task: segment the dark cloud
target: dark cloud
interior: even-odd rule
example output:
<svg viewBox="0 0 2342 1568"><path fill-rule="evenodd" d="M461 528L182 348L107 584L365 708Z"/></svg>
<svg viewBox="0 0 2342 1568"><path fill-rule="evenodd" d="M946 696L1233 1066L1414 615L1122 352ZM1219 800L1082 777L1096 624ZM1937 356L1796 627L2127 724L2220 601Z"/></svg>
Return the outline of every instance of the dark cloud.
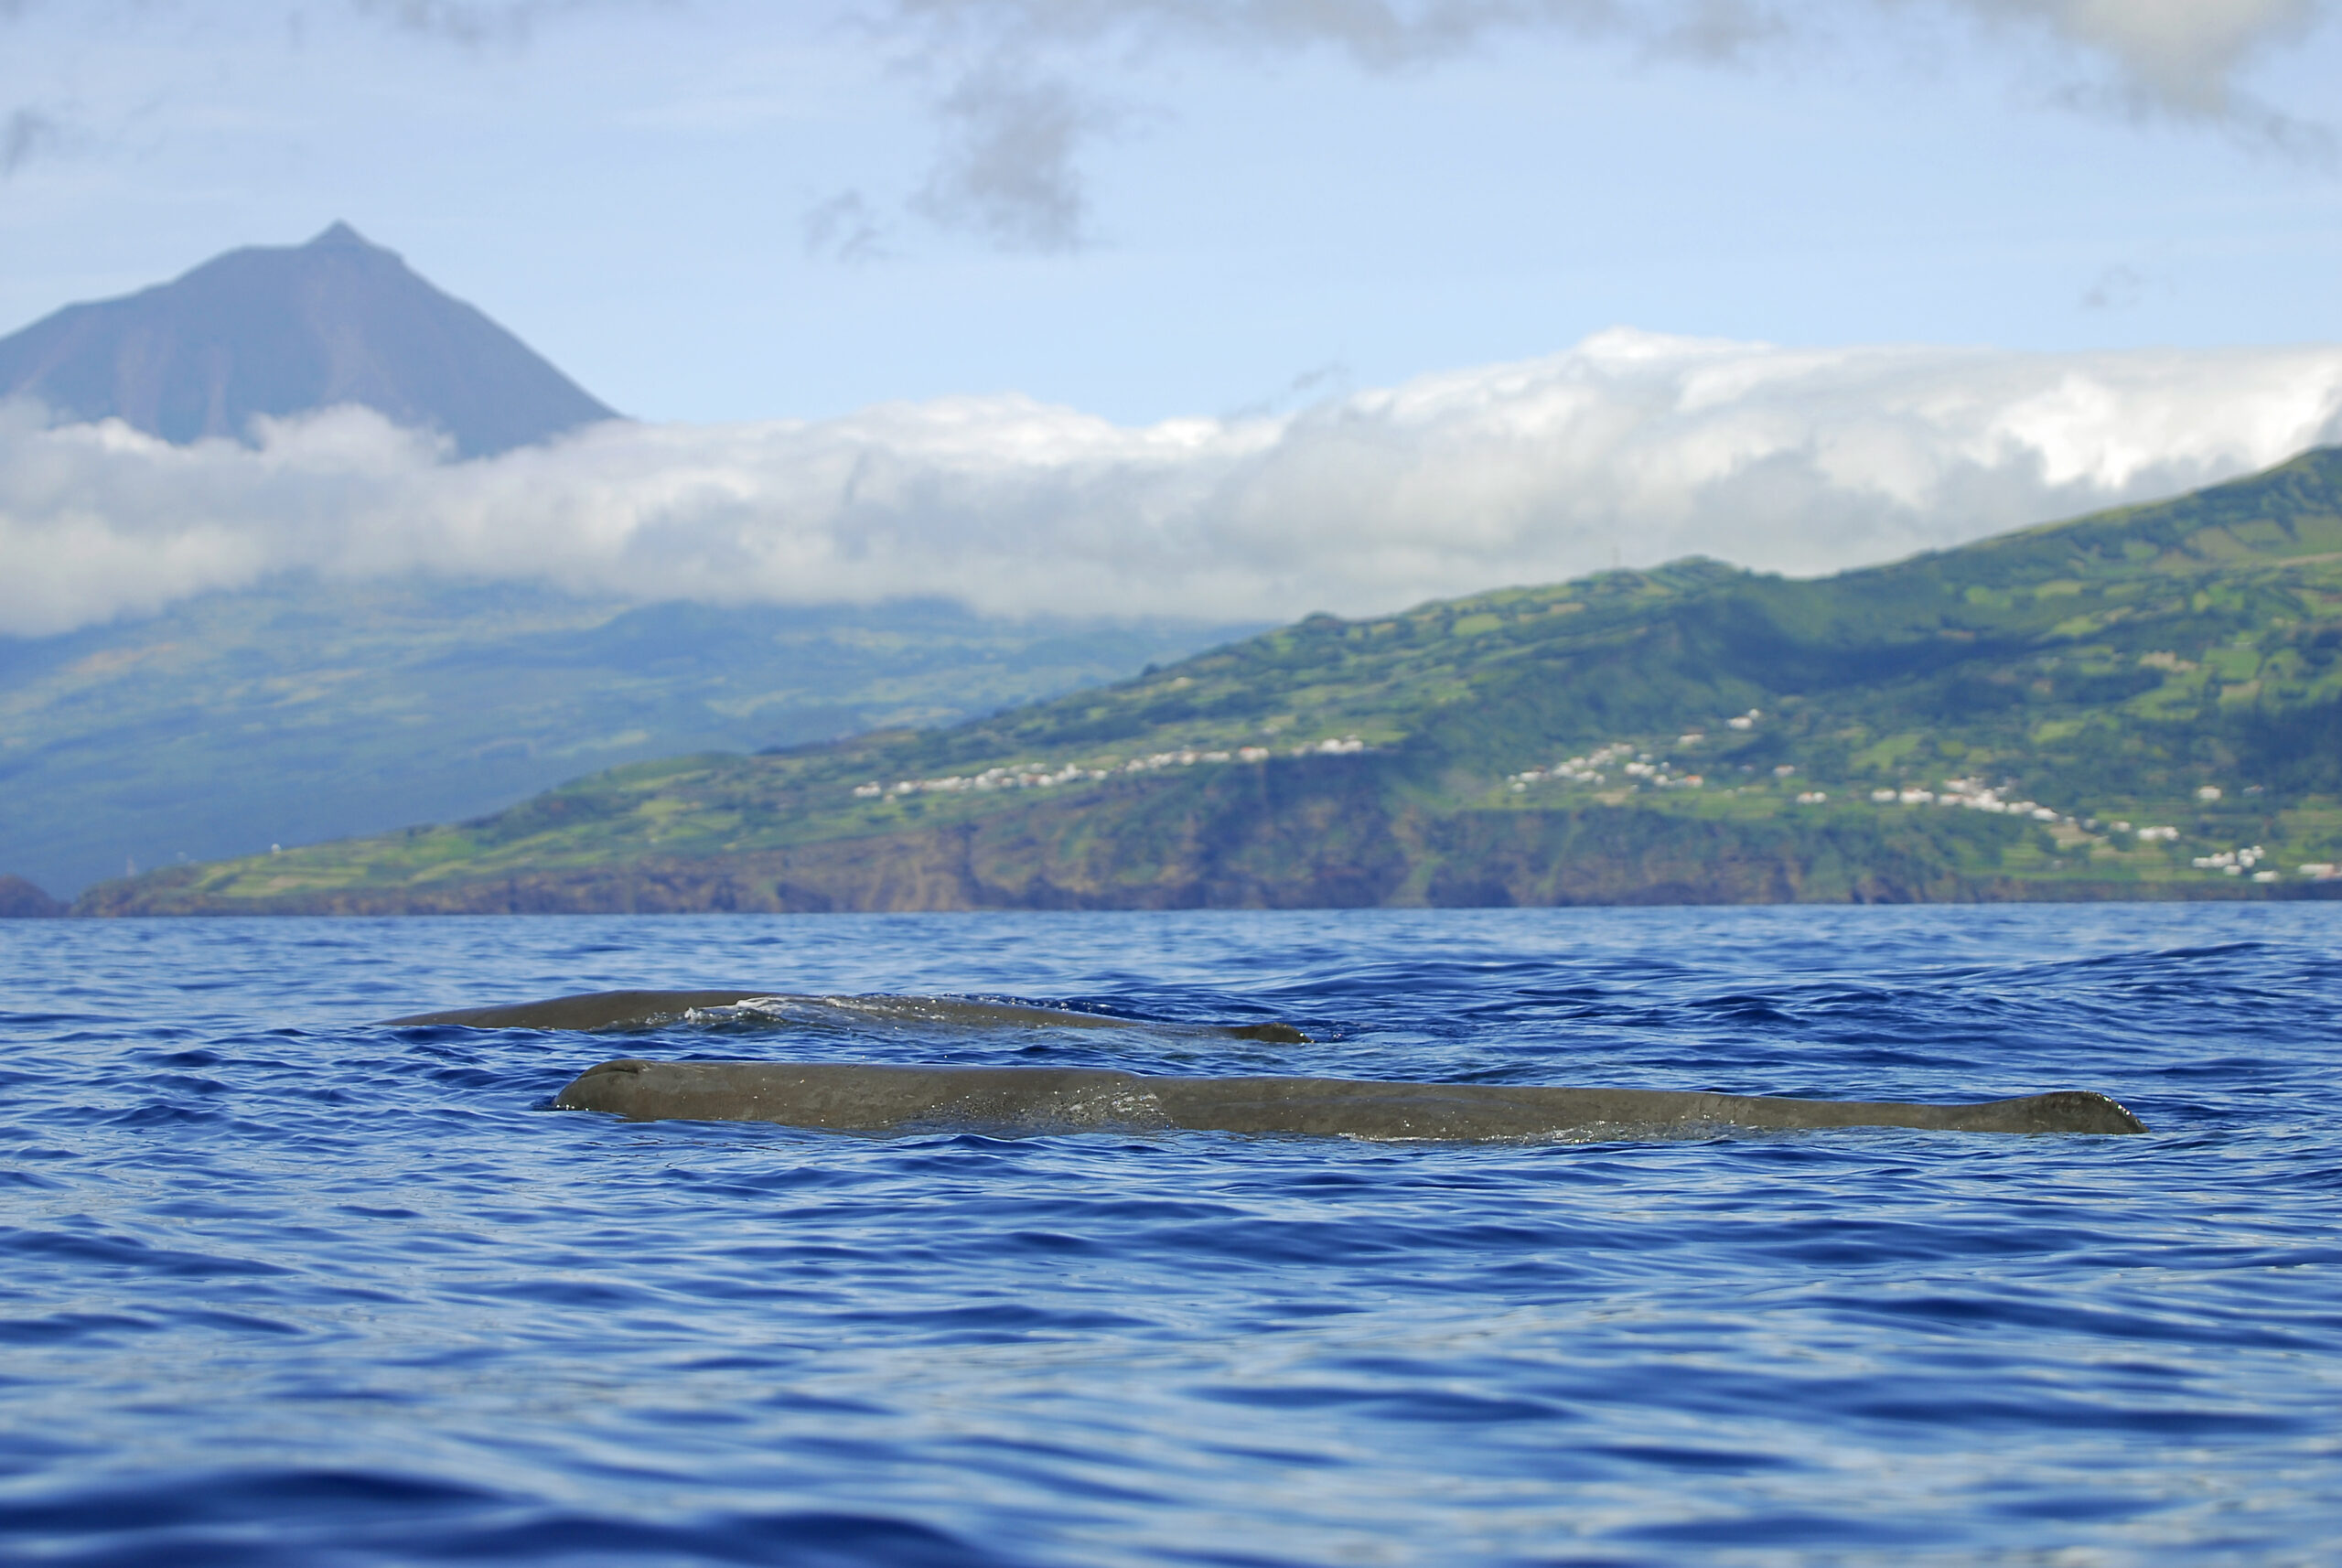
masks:
<svg viewBox="0 0 2342 1568"><path fill-rule="evenodd" d="M589 10L661 4L661 0L349 0L353 9L362 16L376 17L400 29L472 47L492 43L525 43L536 27L544 21Z"/></svg>
<svg viewBox="0 0 2342 1568"><path fill-rule="evenodd" d="M1144 68L1167 52L1204 49L1247 60L1316 52L1377 73L1424 70L1460 56L1534 37L1606 46L1627 59L1690 60L1715 66L1790 63L1859 33L1936 38L1946 27L2054 74L2047 98L2083 112L2208 125L2255 149L2331 167L2341 160L2329 127L2255 100L2242 84L2251 65L2334 19L2342 0L819 0L825 9L852 16L929 85L940 134L940 149L910 207L926 219L1016 251L1067 252L1090 242L1093 219L1082 163L1099 139L1144 117ZM682 0L285 0L288 24L328 12L464 47L521 46L540 27L586 13L687 9ZM807 244L848 261L875 255L882 230L865 203L860 210L817 209L807 214ZM54 122L22 109L7 131L17 165L53 145ZM107 9L136 15L184 9L151 0L100 0ZM0 24L33 14L40 0L0 0Z"/></svg>
<svg viewBox="0 0 2342 1568"><path fill-rule="evenodd" d="M2261 51L2298 38L2333 13L2332 0L890 0L896 17L940 38L1141 47L1171 41L1223 44L1243 49L1332 48L1371 68L1401 68L1435 61L1507 35L1542 33L1626 39L1660 53L1713 59L1737 59L1760 43L1817 39L1844 22L1882 15L1892 21L1937 13L2015 32L2047 32L2110 64L2131 89L2167 106L2218 113L2242 67Z"/></svg>
<svg viewBox="0 0 2342 1568"><path fill-rule="evenodd" d="M832 196L808 209L800 221L807 255L830 258L850 264L861 264L885 259L884 230L873 207L859 191L850 189Z"/></svg>
<svg viewBox="0 0 2342 1568"><path fill-rule="evenodd" d="M2146 280L2140 273L2126 265L2116 264L2106 268L2084 293L2080 302L2083 308L2098 311L2133 308L2139 304Z"/></svg>
<svg viewBox="0 0 2342 1568"><path fill-rule="evenodd" d="M1944 0L1950 9L1971 14L1988 24L2045 29L2112 68L2115 89L2146 108L2215 117L2250 107L2237 91L2237 76L2255 56L2304 35L2334 10L2330 0Z"/></svg>
<svg viewBox="0 0 2342 1568"><path fill-rule="evenodd" d="M26 164L55 149L62 140L62 128L53 117L36 110L20 108L11 113L0 126L0 178L11 177Z"/></svg>
<svg viewBox="0 0 2342 1568"><path fill-rule="evenodd" d="M1075 160L1086 139L1112 129L1123 114L1102 102L1092 101L1060 79L1029 77L997 63L963 75L938 104L945 133L944 148L914 201L915 209L934 221L974 231L1004 249L1043 252L1074 252L1088 242L1090 212Z"/></svg>
<svg viewBox="0 0 2342 1568"><path fill-rule="evenodd" d="M1723 13L1753 10L1744 0L1697 0L1686 6L1629 6L1608 0L896 0L895 10L904 20L955 40L982 38L1031 46L1039 42L1090 47L1103 43L1143 48L1173 41L1229 46L1243 49L1328 48L1376 70L1411 66L1455 55L1498 31L1559 27L1590 35L1636 29L1638 13L1662 9Z"/></svg>
<svg viewBox="0 0 2342 1568"><path fill-rule="evenodd" d="M1351 367L1338 359L1296 374L1273 392L1228 409L1219 417L1228 424L1284 415L1297 408L1328 401L1349 390L1353 381Z"/></svg>
<svg viewBox="0 0 2342 1568"><path fill-rule="evenodd" d="M1084 243L1087 201L1079 166L1085 144L1130 112L1106 81L1168 48L1209 48L1249 56L1328 50L1375 72L1422 69L1509 38L1541 35L1612 43L1645 57L1729 65L1818 48L1841 30L1880 25L1905 29L1947 18L1987 38L2057 56L2067 86L2054 97L2086 112L2210 122L2251 145L2318 163L2334 162L2334 138L2325 127L2258 103L2238 85L2247 65L2331 18L2340 0L878 0L888 28L908 38L924 69L951 84L940 96L945 146L918 205L925 215L1016 249L1069 250Z"/></svg>
<svg viewBox="0 0 2342 1568"><path fill-rule="evenodd" d="M2142 4L2133 0L1942 0L1953 9L1972 16L1985 32L2041 33L2065 48L2074 68L2052 99L2082 113L2143 121L2180 121L2213 128L2256 153L2271 154L2331 171L2340 162L2332 128L2261 102L2240 85L2243 73L2256 59L2299 39L2336 13L2335 0L2183 0L2176 4Z"/></svg>
<svg viewBox="0 0 2342 1568"><path fill-rule="evenodd" d="M669 5L672 0L334 0L328 4L292 5L283 14L287 31L299 36L310 12L339 5L360 16L379 20L401 30L468 45L525 41L535 26L548 19L588 10ZM14 21L33 11L39 0L0 0L0 22ZM115 10L164 11L149 0L114 0Z"/></svg>

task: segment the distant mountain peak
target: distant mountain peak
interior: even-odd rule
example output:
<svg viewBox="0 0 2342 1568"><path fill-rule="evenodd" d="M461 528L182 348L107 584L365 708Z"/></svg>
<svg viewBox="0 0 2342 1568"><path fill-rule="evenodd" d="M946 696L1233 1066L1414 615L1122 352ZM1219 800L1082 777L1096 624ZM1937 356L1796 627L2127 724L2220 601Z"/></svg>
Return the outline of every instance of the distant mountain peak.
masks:
<svg viewBox="0 0 2342 1568"><path fill-rule="evenodd" d="M68 306L0 341L0 397L31 396L70 421L116 419L179 444L209 437L250 438L255 418L292 416L349 403L372 408L401 425L445 434L466 458L537 443L617 415L482 312L443 293L344 220L337 220L302 246L242 248L211 259L173 281L124 297Z"/></svg>

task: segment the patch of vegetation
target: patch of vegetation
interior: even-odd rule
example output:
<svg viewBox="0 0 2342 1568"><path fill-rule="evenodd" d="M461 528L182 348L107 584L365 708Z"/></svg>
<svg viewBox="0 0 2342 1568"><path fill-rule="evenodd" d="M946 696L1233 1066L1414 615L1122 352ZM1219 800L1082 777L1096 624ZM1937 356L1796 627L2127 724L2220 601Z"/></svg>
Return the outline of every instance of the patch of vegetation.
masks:
<svg viewBox="0 0 2342 1568"><path fill-rule="evenodd" d="M478 822L190 868L97 891L90 908L501 908L481 888L530 885L532 897L613 900L652 877L676 907L858 908L1289 902L1564 902L1589 899L2264 896L2342 890L2342 451L2326 449L2237 483L1821 580L1795 581L1702 561L1477 596L1356 622L1322 615L1109 685L935 729L904 728L757 756L699 755L597 773Z"/></svg>

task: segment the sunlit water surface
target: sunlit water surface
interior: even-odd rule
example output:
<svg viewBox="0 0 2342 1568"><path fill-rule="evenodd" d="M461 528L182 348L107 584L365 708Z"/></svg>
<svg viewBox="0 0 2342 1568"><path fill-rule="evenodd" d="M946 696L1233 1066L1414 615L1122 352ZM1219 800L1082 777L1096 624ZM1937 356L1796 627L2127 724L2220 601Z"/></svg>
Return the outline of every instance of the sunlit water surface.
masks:
<svg viewBox="0 0 2342 1568"><path fill-rule="evenodd" d="M2342 906L0 923L0 1558L52 1563L369 1564L495 1559L587 1563L2328 1563L2342 1551ZM1854 1098L1976 1099L2070 1087L2111 1092L2154 1129L2132 1138L1853 1132L1531 1146L1399 1145L1195 1133L857 1137L747 1124L630 1123L545 1107L571 1075L616 1054L1116 1065L1135 1069L1622 1085ZM604 988L738 984L803 993L970 994L1107 1010L1138 1021L1113 1031L956 1031L889 1022L812 1033L677 1026L629 1037L376 1026L383 1015ZM1146 1025L1294 1020L1321 1043L1278 1047Z"/></svg>

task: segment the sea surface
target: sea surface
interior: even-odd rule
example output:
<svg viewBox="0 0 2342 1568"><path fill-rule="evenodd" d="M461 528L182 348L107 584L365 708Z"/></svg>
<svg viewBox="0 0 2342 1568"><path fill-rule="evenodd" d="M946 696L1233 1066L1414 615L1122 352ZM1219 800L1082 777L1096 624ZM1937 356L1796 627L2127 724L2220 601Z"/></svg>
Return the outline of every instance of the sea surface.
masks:
<svg viewBox="0 0 2342 1568"><path fill-rule="evenodd" d="M408 1564L2334 1563L2342 1553L2342 904L1550 911L0 922L0 1562L50 1564ZM1951 1101L2083 1087L2123 1101L2151 1135L2021 1137L1876 1130L1465 1147L1200 1133L847 1136L757 1124L634 1123L547 1106L575 1072L614 1055L1111 1065L1145 1071L1509 1081ZM1112 1012L1127 1028L1000 1031L884 1021L813 1030L682 1023L628 1036L379 1026L390 1015L607 988L738 985L797 993L983 996ZM1317 1043L1258 1045L1179 1024L1295 1022Z"/></svg>

